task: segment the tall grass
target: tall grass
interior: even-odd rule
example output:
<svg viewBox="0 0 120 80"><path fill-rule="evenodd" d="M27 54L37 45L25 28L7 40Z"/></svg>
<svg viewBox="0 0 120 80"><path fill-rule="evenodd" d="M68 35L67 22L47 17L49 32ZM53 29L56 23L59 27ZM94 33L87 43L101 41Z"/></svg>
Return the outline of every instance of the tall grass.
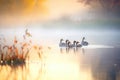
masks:
<svg viewBox="0 0 120 80"><path fill-rule="evenodd" d="M4 38L0 38L0 64L16 64L25 63L25 61L31 49L32 48L36 49L38 46L32 46L32 41L30 40L26 40L30 37L32 37L32 35L28 32L28 28L27 30L26 28L25 33L23 36L23 41L20 42L19 39L18 41L16 35L13 40L13 44L11 45L7 45L6 43L6 39ZM39 46L38 51L39 50L38 52L38 56L41 57L41 56L40 52L39 52L41 49Z"/></svg>

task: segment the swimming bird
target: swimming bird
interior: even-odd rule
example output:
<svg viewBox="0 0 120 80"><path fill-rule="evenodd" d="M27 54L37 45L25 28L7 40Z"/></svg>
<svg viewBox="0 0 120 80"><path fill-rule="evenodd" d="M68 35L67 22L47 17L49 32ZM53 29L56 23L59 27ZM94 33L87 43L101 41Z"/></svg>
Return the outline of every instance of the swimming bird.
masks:
<svg viewBox="0 0 120 80"><path fill-rule="evenodd" d="M69 48L73 48L76 47L76 40L75 42L74 40L72 45L70 41L68 41L68 46Z"/></svg>
<svg viewBox="0 0 120 80"><path fill-rule="evenodd" d="M78 43L81 43L77 41L76 42L76 47L82 47L82 45Z"/></svg>
<svg viewBox="0 0 120 80"><path fill-rule="evenodd" d="M76 41L73 41L73 47L76 47Z"/></svg>
<svg viewBox="0 0 120 80"><path fill-rule="evenodd" d="M67 41L63 42L65 40L62 39L60 39L59 46L60 47L68 47L68 41L70 40L66 40Z"/></svg>
<svg viewBox="0 0 120 80"><path fill-rule="evenodd" d="M75 42L74 40L72 45L70 41L68 43L68 47L72 47L70 48L76 47L76 40Z"/></svg>
<svg viewBox="0 0 120 80"><path fill-rule="evenodd" d="M86 46L89 44L86 40L85 42L85 37L83 37L82 40L81 45Z"/></svg>
<svg viewBox="0 0 120 80"><path fill-rule="evenodd" d="M68 47L71 48L72 46L71 47L71 42L69 40L68 45Z"/></svg>

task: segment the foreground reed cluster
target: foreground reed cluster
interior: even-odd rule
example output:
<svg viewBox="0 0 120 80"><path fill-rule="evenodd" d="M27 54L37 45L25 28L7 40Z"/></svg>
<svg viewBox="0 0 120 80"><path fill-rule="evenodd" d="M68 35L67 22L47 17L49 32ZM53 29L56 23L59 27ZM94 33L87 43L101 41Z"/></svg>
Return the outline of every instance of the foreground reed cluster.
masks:
<svg viewBox="0 0 120 80"><path fill-rule="evenodd" d="M3 64L1 65L6 64L10 65L13 64L21 64L25 63L26 57L27 59L28 54L32 47L32 41L27 38L32 37L32 36L28 31L26 28L25 34L23 36L23 41L21 42L17 40L17 37L14 37L13 44L11 45L7 45L6 43L6 39L4 38L0 38L0 64Z"/></svg>

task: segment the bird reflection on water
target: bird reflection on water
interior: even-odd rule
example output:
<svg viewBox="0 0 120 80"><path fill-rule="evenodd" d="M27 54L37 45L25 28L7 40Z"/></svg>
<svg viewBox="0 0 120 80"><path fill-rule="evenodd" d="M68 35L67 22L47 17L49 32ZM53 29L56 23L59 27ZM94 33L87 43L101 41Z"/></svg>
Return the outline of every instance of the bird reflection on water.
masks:
<svg viewBox="0 0 120 80"><path fill-rule="evenodd" d="M60 48L60 53L71 53L71 52L75 54L81 52L79 53L85 54L85 52L84 48L76 47L72 48L68 47L64 48Z"/></svg>

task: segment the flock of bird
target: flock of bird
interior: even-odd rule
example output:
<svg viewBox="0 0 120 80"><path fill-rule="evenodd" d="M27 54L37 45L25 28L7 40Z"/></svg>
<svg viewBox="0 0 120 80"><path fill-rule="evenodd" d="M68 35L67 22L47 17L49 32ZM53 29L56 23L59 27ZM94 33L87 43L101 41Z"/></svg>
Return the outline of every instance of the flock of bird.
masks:
<svg viewBox="0 0 120 80"><path fill-rule="evenodd" d="M75 41L75 39L72 44L69 40L65 40L65 41L62 39L60 39L59 47L67 47L65 48L69 47L68 48L80 47L84 46L88 46L89 44L86 40L85 42L85 37L83 37L81 43L79 41Z"/></svg>

